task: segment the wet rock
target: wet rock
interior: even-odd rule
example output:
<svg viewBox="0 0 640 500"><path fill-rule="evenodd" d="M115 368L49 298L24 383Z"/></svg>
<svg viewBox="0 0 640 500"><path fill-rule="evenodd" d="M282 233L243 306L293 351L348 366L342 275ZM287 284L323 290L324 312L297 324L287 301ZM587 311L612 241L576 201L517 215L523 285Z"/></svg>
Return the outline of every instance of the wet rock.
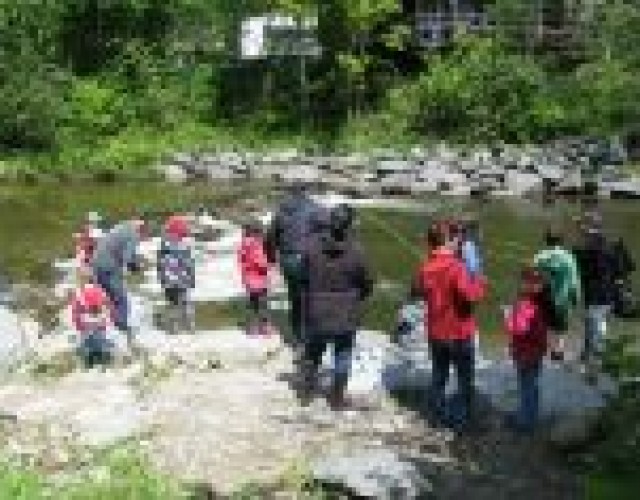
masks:
<svg viewBox="0 0 640 500"><path fill-rule="evenodd" d="M395 452L383 449L361 449L345 455L330 455L314 463L311 468L313 477L321 483L331 486L342 492L366 498L393 499L407 499L418 498L431 489L429 484L412 464L402 461Z"/></svg>
<svg viewBox="0 0 640 500"><path fill-rule="evenodd" d="M597 426L600 416L600 411L596 409L591 409L564 415L551 421L546 428L543 435L546 442L553 447L564 450L581 448L593 441L597 433Z"/></svg>

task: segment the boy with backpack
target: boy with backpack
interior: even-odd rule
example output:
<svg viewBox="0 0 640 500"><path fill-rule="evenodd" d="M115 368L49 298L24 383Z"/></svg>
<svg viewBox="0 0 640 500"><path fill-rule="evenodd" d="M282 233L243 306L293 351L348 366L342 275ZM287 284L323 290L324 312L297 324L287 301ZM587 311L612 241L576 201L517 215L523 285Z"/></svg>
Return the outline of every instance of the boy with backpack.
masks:
<svg viewBox="0 0 640 500"><path fill-rule="evenodd" d="M73 295L71 303L71 314L73 326L80 337L79 354L89 368L95 365L108 363L112 358L113 344L107 337L108 328L113 325L114 315L112 304L104 290L91 279L88 272L83 271L81 275L82 283Z"/></svg>
<svg viewBox="0 0 640 500"><path fill-rule="evenodd" d="M189 291L195 287L195 265L190 244L186 241L189 234L189 226L187 220L179 215L173 215L167 219L164 228L164 232L158 252L157 265L158 276L168 305L169 330L175 333L180 326L192 332L195 330L194 313L189 298Z"/></svg>
<svg viewBox="0 0 640 500"><path fill-rule="evenodd" d="M542 274L550 301L548 315L549 329L551 333L551 360L560 361L564 360L564 336L569 332L571 311L578 305L580 294L580 284L577 263L572 253L563 246L563 240L558 231L548 230L545 235L546 248L540 251L534 258L534 267Z"/></svg>

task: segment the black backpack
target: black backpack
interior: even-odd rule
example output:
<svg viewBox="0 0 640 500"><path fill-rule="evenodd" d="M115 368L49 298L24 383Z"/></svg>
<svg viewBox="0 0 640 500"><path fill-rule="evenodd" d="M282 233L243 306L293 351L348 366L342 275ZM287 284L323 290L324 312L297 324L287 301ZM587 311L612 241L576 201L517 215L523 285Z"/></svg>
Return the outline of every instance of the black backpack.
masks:
<svg viewBox="0 0 640 500"><path fill-rule="evenodd" d="M312 201L307 199L293 199L283 204L278 214L278 228L280 235L279 240L279 250L283 253L302 253L310 235L317 233L321 223L322 215L321 208Z"/></svg>

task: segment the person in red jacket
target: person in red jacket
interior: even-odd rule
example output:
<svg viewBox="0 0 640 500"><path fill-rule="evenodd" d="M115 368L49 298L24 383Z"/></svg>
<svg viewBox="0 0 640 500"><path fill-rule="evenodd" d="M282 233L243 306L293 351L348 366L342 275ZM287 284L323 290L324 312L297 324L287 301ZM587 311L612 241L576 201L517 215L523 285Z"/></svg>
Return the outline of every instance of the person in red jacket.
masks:
<svg viewBox="0 0 640 500"><path fill-rule="evenodd" d="M242 238L238 250L238 261L240 269L242 282L248 297L251 316L247 328L247 335L263 335L268 336L276 332L269 319L268 313L267 298L269 286L269 277L271 265L267 255L264 236L260 226L256 223L252 222L244 225Z"/></svg>
<svg viewBox="0 0 640 500"><path fill-rule="evenodd" d="M507 424L516 431L530 432L534 429L538 415L539 401L539 381L542 365L542 361L547 351L548 322L547 313L549 300L545 297L544 277L540 272L530 267L525 267L522 274L522 278L520 296L514 305L505 311L505 327L509 340L510 349L517 372L519 393L519 407L517 412L508 416Z"/></svg>
<svg viewBox="0 0 640 500"><path fill-rule="evenodd" d="M460 429L466 426L469 421L472 401L475 357L474 352L474 337L477 327L473 312L473 305L481 300L485 294L486 280L482 275L472 275L468 272L464 263L455 253L452 243L454 229L450 222L435 222L429 229L427 236L428 254L420 267L413 291L413 296L420 296L426 303L426 329L432 363L432 375L429 399L431 408L438 422L445 425ZM449 376L451 364L455 367L459 392L449 404L445 398L445 390Z"/></svg>
<svg viewBox="0 0 640 500"><path fill-rule="evenodd" d="M107 337L107 332L114 320L114 313L112 305L108 297L102 288L91 281L80 286L72 298L71 305L71 313L73 325L80 337L79 353L89 368L97 363L103 364L111 360L113 346Z"/></svg>

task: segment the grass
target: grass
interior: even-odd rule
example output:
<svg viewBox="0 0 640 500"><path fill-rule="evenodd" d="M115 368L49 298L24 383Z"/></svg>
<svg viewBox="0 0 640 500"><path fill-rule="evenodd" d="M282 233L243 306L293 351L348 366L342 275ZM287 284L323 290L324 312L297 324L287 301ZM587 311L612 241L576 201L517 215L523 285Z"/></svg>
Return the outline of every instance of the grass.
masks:
<svg viewBox="0 0 640 500"><path fill-rule="evenodd" d="M586 500L634 500L638 498L638 491L640 491L640 478L624 476L620 477L613 475L593 475L588 478L587 483Z"/></svg>
<svg viewBox="0 0 640 500"><path fill-rule="evenodd" d="M141 455L129 446L111 448L101 454L97 454L95 462L88 466L79 470L65 471L65 475L50 476L32 467L4 463L0 464L0 498L7 499L34 500L54 499L65 500L110 500L114 499L157 500L188 498L185 488L177 482L151 468Z"/></svg>

